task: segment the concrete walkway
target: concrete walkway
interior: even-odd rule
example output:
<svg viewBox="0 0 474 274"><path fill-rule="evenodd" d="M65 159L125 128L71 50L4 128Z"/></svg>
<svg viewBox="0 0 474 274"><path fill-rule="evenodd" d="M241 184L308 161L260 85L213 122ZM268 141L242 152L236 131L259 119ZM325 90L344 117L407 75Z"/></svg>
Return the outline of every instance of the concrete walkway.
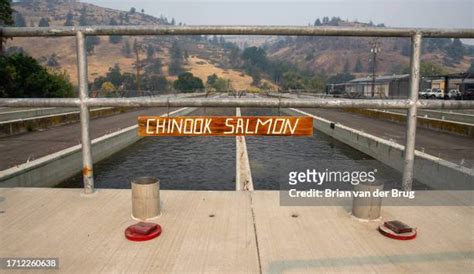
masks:
<svg viewBox="0 0 474 274"><path fill-rule="evenodd" d="M416 137L416 149L437 157L439 157L458 164L463 158L466 162L474 163L474 139L467 137L448 134L418 127ZM390 139L402 145L405 145L405 138L406 126L393 122L374 119L357 114L341 111L343 110L323 109L311 109L301 108L301 110L340 124L356 129L361 130L365 132L388 140Z"/></svg>
<svg viewBox="0 0 474 274"><path fill-rule="evenodd" d="M0 192L0 257L27 257L59 258L59 272L64 273L146 273L295 273L342 272L359 273L376 272L380 273L433 272L447 273L460 272L471 272L474 262L474 206L422 207L384 207L381 212L384 220L398 219L417 227L418 237L411 241L398 241L383 237L375 228L383 221L361 222L350 217L346 208L338 206L280 206L278 191L235 192L231 191L161 191L163 214L156 220L163 228L163 234L152 241L139 243L127 241L123 234L126 227L134 223L131 219L131 190L101 190L91 196L84 196L81 189L15 188L2 188ZM43 272L35 269L32 273Z"/></svg>
<svg viewBox="0 0 474 274"><path fill-rule="evenodd" d="M33 160L60 150L76 145L80 143L80 123L72 124L51 128L47 130L0 138L0 155L2 155L0 162L0 171L22 163ZM137 117L140 115L160 115L167 112L168 108L143 108L143 109L120 114L111 116L94 119L90 121L91 140L103 135L128 127L137 123ZM175 108L170 108L169 111L175 110Z"/></svg>

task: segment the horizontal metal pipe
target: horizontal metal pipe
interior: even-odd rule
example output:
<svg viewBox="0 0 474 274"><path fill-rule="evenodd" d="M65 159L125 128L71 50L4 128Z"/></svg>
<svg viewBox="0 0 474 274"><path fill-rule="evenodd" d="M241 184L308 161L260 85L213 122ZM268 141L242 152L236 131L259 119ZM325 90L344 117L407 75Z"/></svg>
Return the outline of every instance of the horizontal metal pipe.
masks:
<svg viewBox="0 0 474 274"><path fill-rule="evenodd" d="M0 98L0 106L7 107L80 107L80 98Z"/></svg>
<svg viewBox="0 0 474 274"><path fill-rule="evenodd" d="M100 26L56 27L6 27L0 28L0 36L9 37L57 36L73 36L79 31L87 35L277 35L300 36L355 36L378 37L410 37L416 33L421 33L423 37L474 38L474 29L445 29L423 28L389 28L367 27L348 27L326 26L317 27L307 26L174 26L152 25L140 25L138 26Z"/></svg>
<svg viewBox="0 0 474 274"><path fill-rule="evenodd" d="M177 107L255 107L310 108L314 107L325 108L366 108L407 109L412 104L410 100L404 99L347 99L325 98L303 99L252 98L170 98L148 97L136 97L134 98L90 98L84 99L84 104L90 107ZM73 98L59 98L37 99L31 98L25 99L21 98L7 99L0 99L0 106L7 107L61 107L80 106L80 100ZM433 100L419 100L417 103L418 108L443 109L474 109L474 101L455 101Z"/></svg>

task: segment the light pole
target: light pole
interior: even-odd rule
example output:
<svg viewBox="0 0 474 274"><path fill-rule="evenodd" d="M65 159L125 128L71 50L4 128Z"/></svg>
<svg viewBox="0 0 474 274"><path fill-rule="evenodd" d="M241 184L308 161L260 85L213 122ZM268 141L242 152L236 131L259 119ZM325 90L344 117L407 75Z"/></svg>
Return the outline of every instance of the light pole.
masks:
<svg viewBox="0 0 474 274"><path fill-rule="evenodd" d="M372 82L371 97L374 97L375 95L375 88L376 76L376 72L377 52L378 54L381 50L380 46L379 48L380 43L375 38L375 40L371 42L371 52L373 56L372 57Z"/></svg>
<svg viewBox="0 0 474 274"><path fill-rule="evenodd" d="M136 57L136 81L137 95L140 96L142 95L141 91L140 82L140 66L139 51L141 48L141 47L138 43L136 38L134 41L134 49Z"/></svg>

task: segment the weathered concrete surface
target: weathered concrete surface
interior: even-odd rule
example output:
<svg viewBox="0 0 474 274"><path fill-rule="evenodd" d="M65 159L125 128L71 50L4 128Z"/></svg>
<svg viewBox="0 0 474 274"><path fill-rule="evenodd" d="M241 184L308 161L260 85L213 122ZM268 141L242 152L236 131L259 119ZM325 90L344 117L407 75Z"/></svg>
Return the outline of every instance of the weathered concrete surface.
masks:
<svg viewBox="0 0 474 274"><path fill-rule="evenodd" d="M30 133L0 138L0 155L3 155L0 159L0 171L13 166L21 164L81 143L80 142L80 125L76 123L53 128L43 131L32 132ZM90 121L91 140L104 135L136 124L138 115L160 115L167 112L168 108L145 108L130 112L96 119ZM169 111L176 110L170 108Z"/></svg>
<svg viewBox="0 0 474 274"><path fill-rule="evenodd" d="M133 273L137 272L158 273L258 273L258 258L252 217L248 192L162 191L161 196L163 207L162 214L157 221L163 228L162 235L152 241L144 242L130 242L124 238L125 227L137 222L131 219L131 190L100 190L91 196L86 197L80 194L83 190L75 189L18 189L0 189L0 196L6 199L0 205L0 210L4 211L0 216L0 225L2 229L0 240L0 257L59 257L60 272L65 273ZM39 273L39 270L32 270L33 273Z"/></svg>
<svg viewBox="0 0 474 274"><path fill-rule="evenodd" d="M263 273L404 273L440 272L447 273L471 271L474 261L474 236L472 232L474 228L474 207L382 207L382 220L373 222L361 222L350 217L347 208L335 206L312 206L290 207L279 206L279 198L277 193L269 191L256 191L253 197L259 251ZM410 225L417 227L418 235L416 239L411 241L398 241L381 236L376 229L383 221L399 219Z"/></svg>
<svg viewBox="0 0 474 274"><path fill-rule="evenodd" d="M381 214L384 220L399 219L418 228L418 237L411 241L398 241L386 238L377 232L376 228L383 220L375 222L360 222L350 217L347 209L338 206L326 207L322 206L316 207L305 206L285 207L279 205L279 192L273 191L240 192L234 191L162 191L161 196L163 203L162 216L156 220L163 228L163 234L152 241L139 243L127 241L123 234L126 227L134 222L131 218L131 190L114 190L102 189L92 196L84 196L81 189L13 188L0 189L0 226L2 230L0 240L0 257L59 257L59 273L95 273L102 272L145 273L317 273L340 272L362 273L371 272L385 273L418 272L471 272L474 261L474 210L473 206L455 207L384 207ZM31 273L48 272L31 269Z"/></svg>

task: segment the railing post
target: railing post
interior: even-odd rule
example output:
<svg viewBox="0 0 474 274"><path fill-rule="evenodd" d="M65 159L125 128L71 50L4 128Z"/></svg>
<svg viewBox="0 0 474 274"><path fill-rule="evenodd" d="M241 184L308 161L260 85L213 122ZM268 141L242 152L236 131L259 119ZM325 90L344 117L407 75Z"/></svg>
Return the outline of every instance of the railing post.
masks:
<svg viewBox="0 0 474 274"><path fill-rule="evenodd" d="M409 99L411 104L408 110L407 119L406 141L404 153L404 166L402 184L402 189L409 192L412 188L414 166L416 130L417 122L417 108L418 96L420 81L420 69L421 47L422 34L420 32L416 32L411 39L412 46L411 49L411 61L410 80Z"/></svg>
<svg viewBox="0 0 474 274"><path fill-rule="evenodd" d="M87 61L87 56L85 46L85 36L80 30L76 34L77 57L78 73L79 96L80 100L81 138L82 148L83 168L82 170L84 186L84 192L91 195L94 191L93 168L91 149L91 144L89 128L89 111L88 107L85 103L84 100L88 98L88 84Z"/></svg>

